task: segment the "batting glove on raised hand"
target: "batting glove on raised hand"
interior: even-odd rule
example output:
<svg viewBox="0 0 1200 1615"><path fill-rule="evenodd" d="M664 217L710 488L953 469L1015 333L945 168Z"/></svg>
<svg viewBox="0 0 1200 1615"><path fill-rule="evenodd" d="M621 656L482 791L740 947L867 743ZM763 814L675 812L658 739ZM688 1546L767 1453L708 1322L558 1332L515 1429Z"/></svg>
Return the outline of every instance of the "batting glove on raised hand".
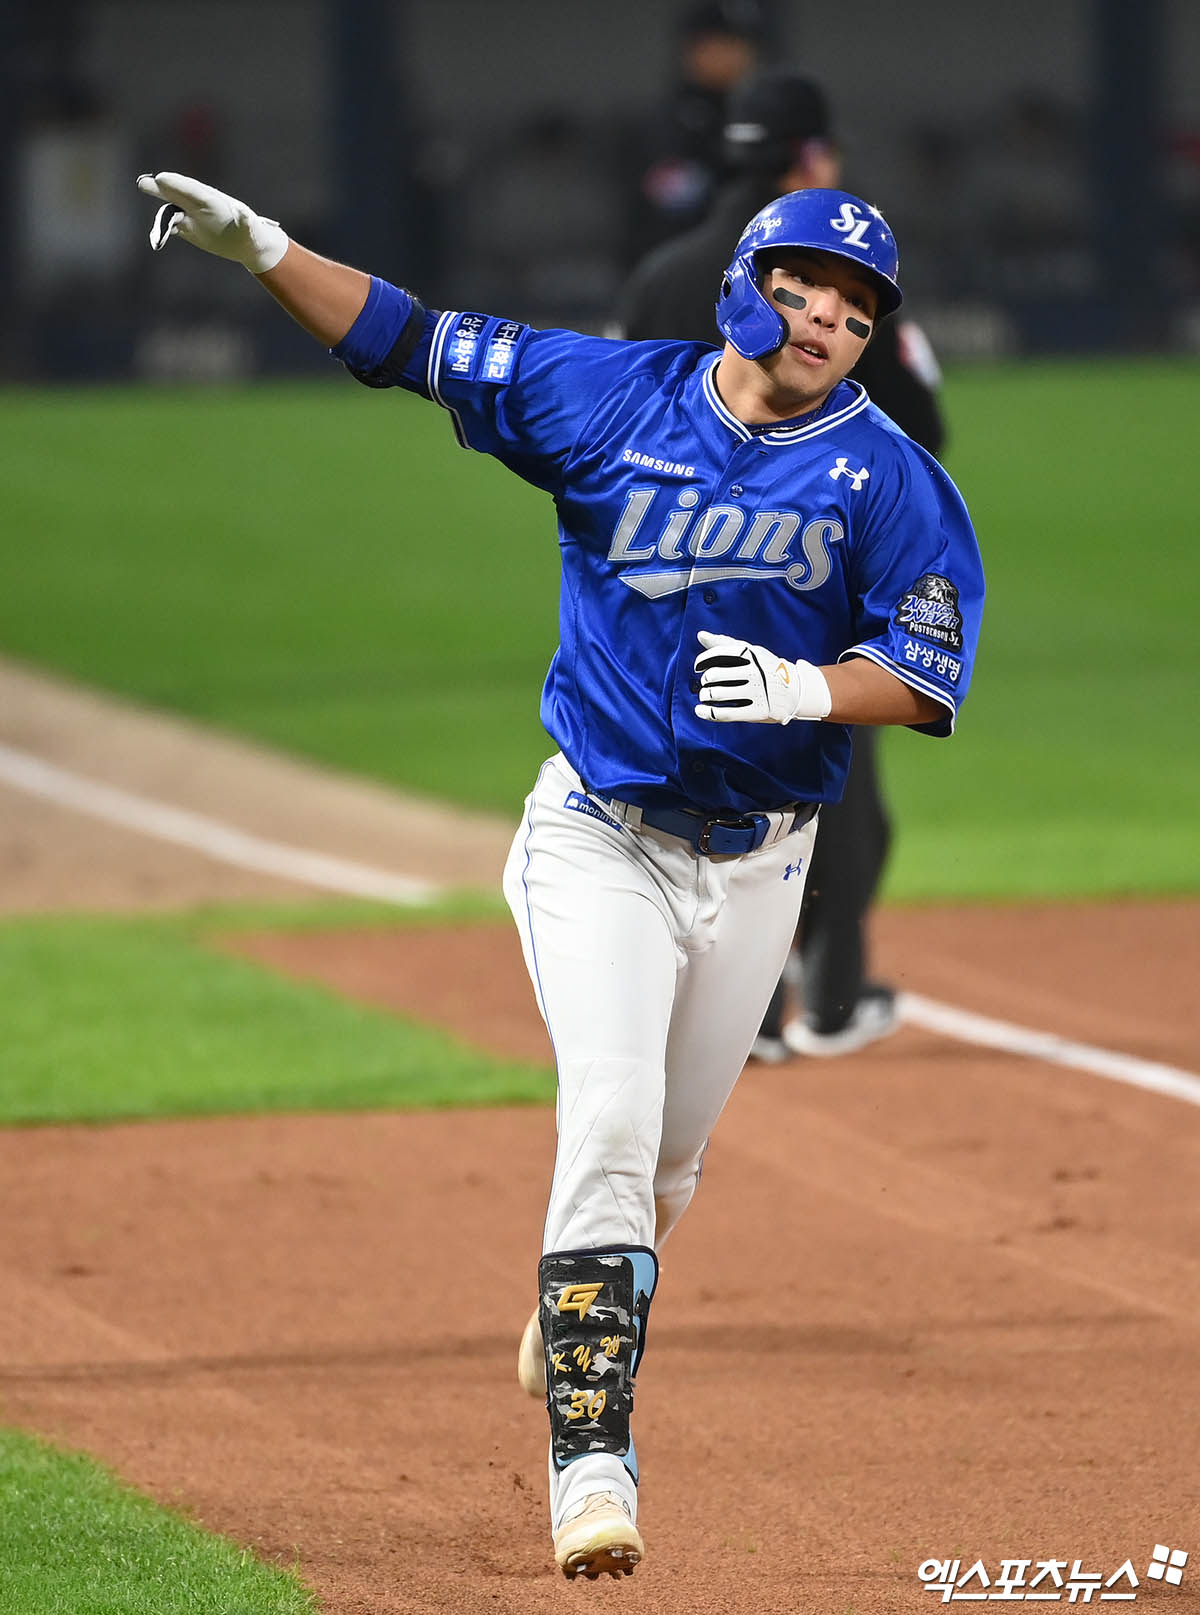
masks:
<svg viewBox="0 0 1200 1615"><path fill-rule="evenodd" d="M194 179L172 172L139 175L136 186L144 193L163 202L155 216L149 239L153 250L160 251L175 234L204 251L242 264L254 274L261 274L275 267L286 253L290 240L277 222L258 215L244 203Z"/></svg>
<svg viewBox="0 0 1200 1615"><path fill-rule="evenodd" d="M719 722L764 722L785 724L794 720L818 721L828 716L833 703L827 682L819 668L805 661L792 662L779 657L764 648L726 636L700 631L697 637L704 648L694 661L695 670L700 676L699 704L695 708L697 717Z"/></svg>

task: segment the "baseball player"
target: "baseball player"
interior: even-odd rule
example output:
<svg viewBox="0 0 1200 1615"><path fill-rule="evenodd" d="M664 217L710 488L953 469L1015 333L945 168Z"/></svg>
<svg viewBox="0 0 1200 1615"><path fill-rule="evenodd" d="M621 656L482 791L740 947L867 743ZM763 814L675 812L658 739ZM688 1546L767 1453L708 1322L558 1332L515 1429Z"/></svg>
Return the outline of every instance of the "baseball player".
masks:
<svg viewBox="0 0 1200 1615"><path fill-rule="evenodd" d="M713 342L716 336L712 293L745 220L778 195L795 190L841 185L841 165L828 99L817 82L774 65L746 78L729 97L725 130L726 179L702 222L653 251L636 267L622 293L614 333L637 339L674 337ZM751 1053L762 1060L779 1060L794 1052L820 1056L853 1052L897 1027L896 993L868 976L867 915L885 865L890 838L890 821L879 780L875 729L856 730L843 797L823 810L804 895L800 931L787 974L799 966L803 1011L788 1017L786 983L779 983ZM940 456L945 434L936 391L937 364L919 327L898 317L878 326L851 373L878 406L931 455Z"/></svg>
<svg viewBox="0 0 1200 1615"><path fill-rule="evenodd" d="M694 1194L708 1138L745 1061L793 936L820 803L837 799L847 770L850 724L906 724L933 736L949 735L970 679L984 590L978 550L964 503L943 470L844 379L878 324L901 304L895 242L879 210L842 191L800 191L775 201L749 221L717 292L722 348L683 342L632 343L530 326L484 313L427 310L412 293L308 251L239 201L181 175L160 172L137 183L161 203L150 236L157 248L174 236L248 267L282 306L368 386L406 388L445 408L461 445L489 454L554 499L561 566L560 642L543 687L541 717L556 746L526 801L503 881L556 1056L558 1137L537 1286L542 1370L548 1383L550 1512L555 1558L567 1577L629 1574L643 1556L631 1411L662 1244Z"/></svg>

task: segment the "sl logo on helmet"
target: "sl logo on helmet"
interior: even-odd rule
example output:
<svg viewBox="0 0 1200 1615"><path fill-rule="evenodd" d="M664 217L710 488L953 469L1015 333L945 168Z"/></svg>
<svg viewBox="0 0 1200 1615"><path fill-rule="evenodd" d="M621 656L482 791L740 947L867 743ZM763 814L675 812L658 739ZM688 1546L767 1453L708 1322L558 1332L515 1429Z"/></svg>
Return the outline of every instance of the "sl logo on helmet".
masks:
<svg viewBox="0 0 1200 1615"><path fill-rule="evenodd" d="M841 205L838 216L828 221L832 228L845 235L847 245L859 247L866 245L866 236L870 226L870 218L861 216L857 205L847 202Z"/></svg>

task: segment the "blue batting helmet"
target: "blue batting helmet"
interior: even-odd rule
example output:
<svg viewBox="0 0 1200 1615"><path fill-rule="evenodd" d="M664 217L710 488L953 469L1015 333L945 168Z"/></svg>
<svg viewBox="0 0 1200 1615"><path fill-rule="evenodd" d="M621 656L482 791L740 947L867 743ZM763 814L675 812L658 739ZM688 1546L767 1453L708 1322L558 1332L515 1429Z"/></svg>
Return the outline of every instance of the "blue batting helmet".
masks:
<svg viewBox="0 0 1200 1615"><path fill-rule="evenodd" d="M781 348L787 338L788 324L763 296L759 288L758 254L770 249L807 248L835 254L863 269L878 291L880 317L895 312L903 300L897 280L898 258L894 236L879 211L851 193L825 189L807 189L783 195L758 212L744 230L725 274L716 305L717 327L742 357L757 360Z"/></svg>

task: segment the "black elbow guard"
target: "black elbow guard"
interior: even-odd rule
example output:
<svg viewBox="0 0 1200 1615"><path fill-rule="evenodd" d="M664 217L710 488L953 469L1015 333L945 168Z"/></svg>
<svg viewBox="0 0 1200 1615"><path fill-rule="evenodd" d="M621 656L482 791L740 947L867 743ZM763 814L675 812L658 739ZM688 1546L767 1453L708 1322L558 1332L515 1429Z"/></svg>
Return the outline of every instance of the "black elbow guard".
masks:
<svg viewBox="0 0 1200 1615"><path fill-rule="evenodd" d="M426 309L416 296L410 293L412 306L399 336L382 362L373 369L366 371L347 366L351 375L363 385L374 388L385 388L402 385L404 377L404 371L420 343L425 329Z"/></svg>

